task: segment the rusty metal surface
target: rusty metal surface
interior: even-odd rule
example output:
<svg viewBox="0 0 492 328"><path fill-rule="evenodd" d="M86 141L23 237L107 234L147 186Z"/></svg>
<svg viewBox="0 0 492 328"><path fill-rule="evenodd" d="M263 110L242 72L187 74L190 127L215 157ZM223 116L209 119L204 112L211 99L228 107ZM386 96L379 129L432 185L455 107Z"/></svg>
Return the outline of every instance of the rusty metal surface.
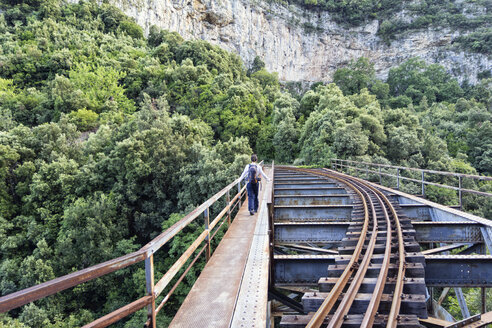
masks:
<svg viewBox="0 0 492 328"><path fill-rule="evenodd" d="M131 314L143 308L152 303L154 297L150 296L145 296L107 315L102 317L95 321L82 327L83 328L99 328L106 327L113 323L114 323Z"/></svg>
<svg viewBox="0 0 492 328"><path fill-rule="evenodd" d="M327 327L340 327L349 311L359 289L372 256L372 250L375 245L378 228L376 218L376 211L383 211L386 217L385 226L389 229L391 220L394 224L397 241L397 270L394 285L394 290L388 317L388 326L396 328L403 292L405 269L405 246L402 229L397 212L385 195L380 191L361 180L341 174L329 174L330 178L337 180L347 186L359 195L359 199L363 202L363 209L353 210L360 215L365 214L364 228L358 240L353 236L357 245L354 249L355 254L350 257L350 262L342 268L341 276L334 283L329 294L316 297L319 304L310 311L316 311L306 327L319 327L333 307L335 301L348 284L346 277L352 276L347 269L355 270L356 274L342 298ZM362 326L370 326L379 306L379 299L382 297L390 261L390 253L393 245L391 241L392 237L391 230L386 230L386 243L383 265L387 269L380 269L374 293L371 300L368 305L362 322ZM363 258L360 264L354 269L354 259L359 259L360 250L362 246L360 237L366 238L369 208L374 223L372 227L373 231ZM327 175L327 173L314 170L296 169L294 171L323 175ZM292 206L276 206L276 213L282 210L295 208ZM422 300L415 303L422 307L424 295L418 295ZM412 209L417 206L407 206ZM298 210L303 206L297 206ZM379 209L376 210L376 203ZM410 223L403 223L406 226Z"/></svg>
<svg viewBox="0 0 492 328"><path fill-rule="evenodd" d="M454 244L442 246L437 248L433 248L426 250L422 251L421 253L425 255L429 255L437 253L440 253L452 250L458 248L460 248L470 244L464 243L460 243L458 244Z"/></svg>
<svg viewBox="0 0 492 328"><path fill-rule="evenodd" d="M247 207L247 203L244 203L219 245L192 288L169 327L229 327L231 322L243 275L257 223L258 215L250 216ZM260 197L264 196L266 187L261 192Z"/></svg>
<svg viewBox="0 0 492 328"><path fill-rule="evenodd" d="M237 220L233 221L231 228L241 223L242 229L235 229L236 235L230 229L226 234L203 271L200 275L169 327L198 327L205 322L209 325L215 327L228 327L233 309L233 305L236 298L244 266L251 237L253 233L253 228L256 218L252 218L250 222ZM237 217L249 215L247 212L246 204L244 204ZM240 232L239 236L236 232Z"/></svg>
<svg viewBox="0 0 492 328"><path fill-rule="evenodd" d="M274 207L275 217L278 220L295 220L309 218L314 219L337 220L344 219L346 220L351 218L351 214L353 209L353 205L294 205L290 206L284 205L279 205Z"/></svg>
<svg viewBox="0 0 492 328"><path fill-rule="evenodd" d="M492 312L487 312L487 313L475 316L477 320L471 320L468 322L459 322L453 323L445 327L448 328L472 328L485 327L491 324L492 324Z"/></svg>
<svg viewBox="0 0 492 328"><path fill-rule="evenodd" d="M334 255L338 254L338 251L334 250L317 247L308 246L296 244L282 243L275 243L276 246L289 248L301 250L311 252L334 254Z"/></svg>
<svg viewBox="0 0 492 328"><path fill-rule="evenodd" d="M374 289L373 295L374 295L369 304L368 309L363 319L362 323L363 325L372 326L374 322L375 318L375 313L377 312L383 291L385 286L388 273L390 259L390 255L391 247L386 247L382 264L382 268L376 282ZM382 208L385 217L386 225L386 245L391 245L391 233L392 235L391 222L387 210L383 205ZM391 204L388 199L385 199L389 205L391 208ZM377 197L380 202L382 203L381 198ZM375 221L374 225L377 225L377 220L373 220ZM393 209L392 214L395 214Z"/></svg>
<svg viewBox="0 0 492 328"><path fill-rule="evenodd" d="M10 310L31 302L56 293L69 288L104 275L129 266L142 261L146 258L145 252L141 250L85 269L55 279L11 294L4 296L0 298L0 313L6 312Z"/></svg>
<svg viewBox="0 0 492 328"><path fill-rule="evenodd" d="M426 319L419 319L419 320L425 327L432 328L443 328L449 325L450 324L452 324L452 322L448 321L433 317L430 317Z"/></svg>
<svg viewBox="0 0 492 328"><path fill-rule="evenodd" d="M364 198L358 189L349 183L345 184L357 194L363 203L364 213L364 222L358 242L357 246L349 263L337 282L318 310L313 316L306 327L319 327L323 324L324 320L334 306L337 299L342 292L350 277L354 269L353 265L355 264L361 254L363 245L366 238L369 222L369 218L368 207Z"/></svg>

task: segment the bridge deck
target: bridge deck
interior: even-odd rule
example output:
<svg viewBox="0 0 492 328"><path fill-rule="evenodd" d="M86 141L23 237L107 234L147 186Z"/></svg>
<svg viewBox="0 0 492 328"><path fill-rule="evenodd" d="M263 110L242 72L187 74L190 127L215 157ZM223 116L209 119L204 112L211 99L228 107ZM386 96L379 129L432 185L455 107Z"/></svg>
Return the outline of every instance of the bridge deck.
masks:
<svg viewBox="0 0 492 328"><path fill-rule="evenodd" d="M266 323L268 280L268 219L266 202L271 192L271 183L264 182L259 196L260 206L258 213L251 217L248 211L247 201L243 204L228 230L186 298L170 325L172 328L185 327L260 327ZM266 168L265 173L270 176L270 170Z"/></svg>

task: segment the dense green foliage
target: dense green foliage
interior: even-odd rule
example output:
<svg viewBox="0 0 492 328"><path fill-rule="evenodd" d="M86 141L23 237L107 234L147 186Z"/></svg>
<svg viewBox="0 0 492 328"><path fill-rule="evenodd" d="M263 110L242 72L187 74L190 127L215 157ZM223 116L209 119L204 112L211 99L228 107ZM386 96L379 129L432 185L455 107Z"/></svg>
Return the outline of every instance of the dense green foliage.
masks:
<svg viewBox="0 0 492 328"><path fill-rule="evenodd" d="M267 72L259 57L248 70L237 56L203 41L185 41L177 34L152 28L147 39L137 24L110 5L88 1L67 5L58 0L0 0L0 31L0 295L4 295L136 250L236 177L254 149L264 159L310 165L327 165L332 157L352 158L450 171L492 174L492 81L486 74L477 86L460 85L441 66L412 59L391 70L386 81L377 80L372 63L362 58L337 71L332 84L317 84L299 97L283 90L275 74ZM145 286L143 265L136 265L0 316L0 327L78 327L143 295ZM155 256L157 276L162 275L201 231L199 224L193 224ZM202 262L190 273L160 316L159 321L163 327L197 276ZM364 15L375 2L336 1L328 5L359 8ZM451 203L456 201L456 195L429 188L429 198ZM120 327L138 327L144 320L145 313L140 312ZM481 207L468 208L486 217L492 214L491 202ZM479 187L490 192L491 185L472 186Z"/></svg>
<svg viewBox="0 0 492 328"><path fill-rule="evenodd" d="M202 41L185 41L177 34L153 29L148 39L144 39L140 27L114 7L93 2L59 6L61 1L3 2L0 22L0 295L4 295L136 250L181 217L182 213L199 204L234 179L248 160L262 122L272 110L279 85L275 76L258 67L249 77L238 57ZM33 327L77 327L143 296L145 280L141 264L13 311L14 322L6 316L0 317L0 325L14 325ZM183 248L202 228L193 224L183 236L178 236L156 258L156 270L159 276L180 256ZM168 306L168 310L174 312L196 275L199 266L193 269ZM143 318L139 314L131 321L120 324L129 327L140 326ZM165 310L159 322L166 323Z"/></svg>
<svg viewBox="0 0 492 328"><path fill-rule="evenodd" d="M273 123L269 128L266 122L262 130L270 133L272 145L261 148L274 152L276 160L285 161L295 158L296 164L328 166L333 157L398 164L404 166L456 172L492 174L492 136L492 104L491 79L484 79L474 87L462 86L439 65L434 64L428 65L417 59L412 59L390 70L387 81L377 80L372 64L363 57L347 66L336 71L334 78L335 84L318 85L301 96L298 102L289 99L284 95L274 103L274 108L281 107L282 111L275 109ZM457 203L456 193L434 188L428 188L429 199L451 204ZM481 201L482 207L478 208L475 197L468 195L467 209L485 217L490 215L492 208L490 200ZM467 180L468 187L491 191L491 184L476 185ZM409 183L403 190L418 193L418 185ZM436 178L435 182L453 184L457 181ZM275 137L280 135L285 142L279 144ZM292 120L291 112L297 121Z"/></svg>
<svg viewBox="0 0 492 328"><path fill-rule="evenodd" d="M475 52L486 54L492 53L492 28L481 28L464 36L460 36L453 41L462 46L466 49L469 49Z"/></svg>

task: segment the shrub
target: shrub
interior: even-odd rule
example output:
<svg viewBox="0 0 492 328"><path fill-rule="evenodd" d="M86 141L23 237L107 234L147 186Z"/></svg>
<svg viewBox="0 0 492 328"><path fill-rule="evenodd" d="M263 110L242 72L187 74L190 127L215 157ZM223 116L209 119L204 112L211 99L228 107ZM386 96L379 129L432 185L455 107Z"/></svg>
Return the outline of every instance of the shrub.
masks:
<svg viewBox="0 0 492 328"><path fill-rule="evenodd" d="M90 110L84 109L79 109L68 114L70 122L74 123L80 131L84 132L96 128L98 124L98 114Z"/></svg>

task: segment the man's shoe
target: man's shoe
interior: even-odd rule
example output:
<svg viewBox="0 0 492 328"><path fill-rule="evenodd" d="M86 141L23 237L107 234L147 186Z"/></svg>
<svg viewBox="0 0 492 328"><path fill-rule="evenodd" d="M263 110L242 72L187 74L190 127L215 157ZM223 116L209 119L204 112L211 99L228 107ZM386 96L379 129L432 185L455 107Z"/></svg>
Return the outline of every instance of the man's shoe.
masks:
<svg viewBox="0 0 492 328"><path fill-rule="evenodd" d="M250 215L254 215L254 212L252 211L250 211Z"/></svg>

